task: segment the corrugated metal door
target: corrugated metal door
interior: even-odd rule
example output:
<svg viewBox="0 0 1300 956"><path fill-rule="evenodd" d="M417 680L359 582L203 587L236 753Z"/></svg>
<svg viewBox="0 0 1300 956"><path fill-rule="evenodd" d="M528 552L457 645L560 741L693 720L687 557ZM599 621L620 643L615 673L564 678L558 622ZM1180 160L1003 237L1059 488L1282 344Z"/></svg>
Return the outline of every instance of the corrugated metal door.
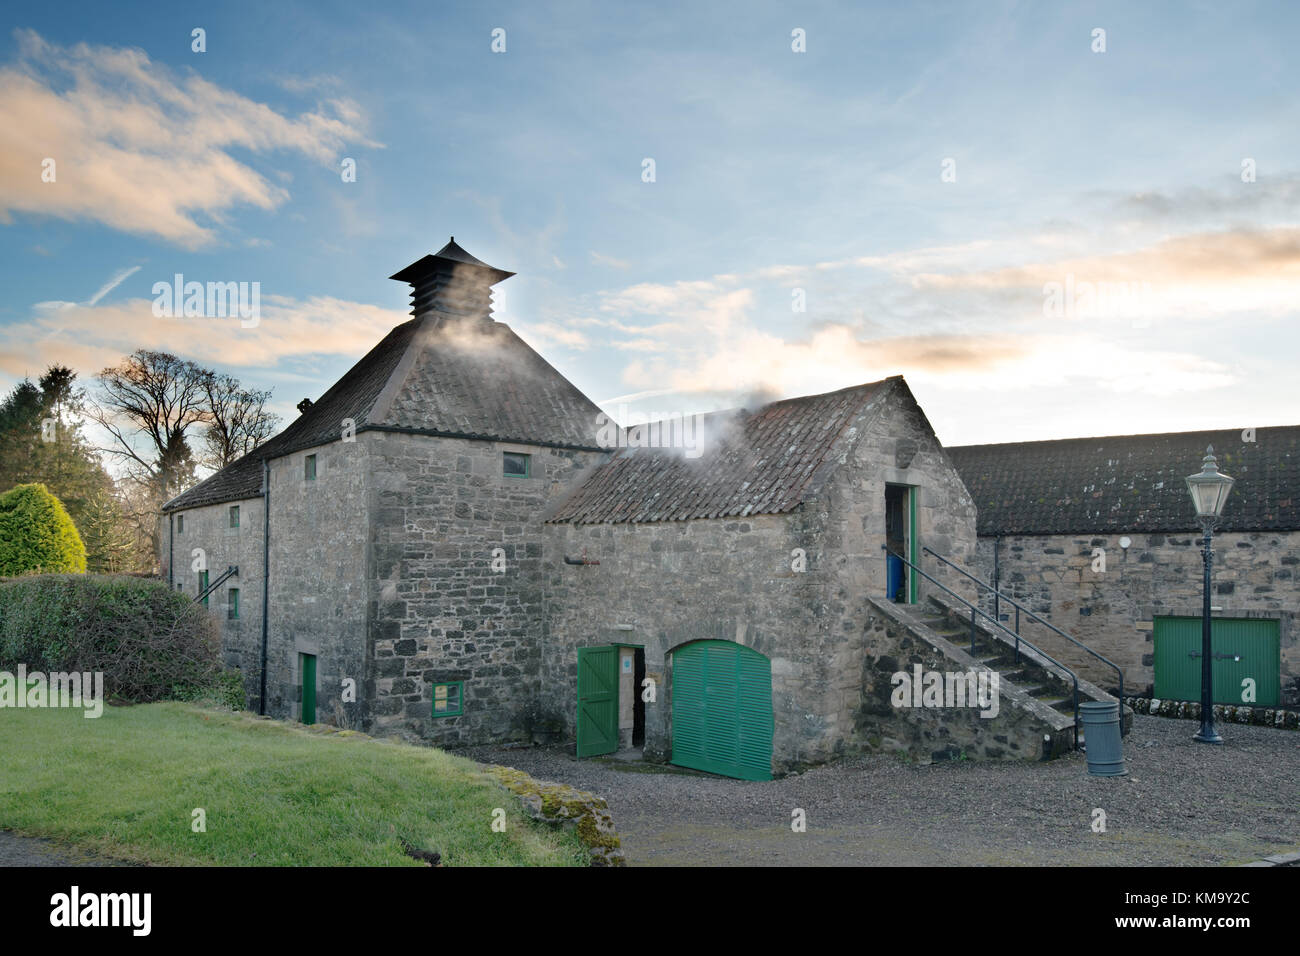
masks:
<svg viewBox="0 0 1300 956"><path fill-rule="evenodd" d="M1215 704L1277 706L1280 699L1280 651L1279 624L1278 620L1212 618L1213 696ZM1200 617L1157 617L1154 621L1154 696L1160 699L1200 701L1202 621ZM1243 701L1243 682L1248 678L1254 680L1256 700Z"/></svg>
<svg viewBox="0 0 1300 956"><path fill-rule="evenodd" d="M686 645L673 653L672 696L672 764L752 781L771 779L773 720L771 698L771 661L754 650L727 641L702 641Z"/></svg>
<svg viewBox="0 0 1300 956"><path fill-rule="evenodd" d="M578 758L615 752L618 746L618 689L617 650L614 646L578 648L577 754Z"/></svg>

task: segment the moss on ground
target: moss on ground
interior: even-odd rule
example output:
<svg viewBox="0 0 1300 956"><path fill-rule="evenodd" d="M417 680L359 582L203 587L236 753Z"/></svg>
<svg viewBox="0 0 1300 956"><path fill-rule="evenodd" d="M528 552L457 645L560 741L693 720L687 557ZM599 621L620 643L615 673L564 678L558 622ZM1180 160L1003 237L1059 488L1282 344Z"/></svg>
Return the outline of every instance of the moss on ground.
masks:
<svg viewBox="0 0 1300 956"><path fill-rule="evenodd" d="M535 819L562 826L571 827L589 849L591 866L622 866L625 862L620 840L605 800L597 795L560 783L537 780L519 769L496 765L484 765L486 775L520 798L526 813Z"/></svg>

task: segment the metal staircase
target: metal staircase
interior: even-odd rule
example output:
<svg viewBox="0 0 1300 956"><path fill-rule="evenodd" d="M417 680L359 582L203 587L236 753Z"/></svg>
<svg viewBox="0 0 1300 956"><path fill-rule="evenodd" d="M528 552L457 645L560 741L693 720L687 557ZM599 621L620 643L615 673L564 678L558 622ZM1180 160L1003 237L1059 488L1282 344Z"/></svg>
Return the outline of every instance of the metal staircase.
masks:
<svg viewBox="0 0 1300 956"><path fill-rule="evenodd" d="M991 593L994 603L994 618L1000 622L1001 617L1000 608L1003 602L1015 607L1015 631L1017 642L1019 641L1020 617L1022 612L1032 620L1042 625L1113 669L1117 678L1118 698L1121 702L1124 697L1123 670L1112 661L1095 651L1013 599L1001 592L991 584L971 574L947 558L927 547L922 547L923 552L927 553L973 582L984 591Z"/></svg>
<svg viewBox="0 0 1300 956"><path fill-rule="evenodd" d="M922 550L995 594L995 612L991 614L910 561L882 546L883 550L938 589L942 594L932 594L918 605L895 605L899 617L913 627L955 645L969 645L963 649L979 664L998 672L1002 683L1019 689L1040 704L1067 719L1066 727L1072 730L1074 747L1078 749L1084 741L1077 711L1081 700L1110 701L1116 698L1085 679L1019 633L1019 617L1022 612L1111 666L1115 665L1013 600L928 548ZM1000 605L1003 600L1017 609L1014 631L1000 620ZM1126 733L1132 719L1131 711L1125 713L1121 699L1121 731ZM1122 672L1116 667L1122 688Z"/></svg>
<svg viewBox="0 0 1300 956"><path fill-rule="evenodd" d="M231 577L238 575L238 566L228 566L227 570L220 575L217 579L213 581L201 592L194 599L196 603L201 602L217 589L220 585Z"/></svg>

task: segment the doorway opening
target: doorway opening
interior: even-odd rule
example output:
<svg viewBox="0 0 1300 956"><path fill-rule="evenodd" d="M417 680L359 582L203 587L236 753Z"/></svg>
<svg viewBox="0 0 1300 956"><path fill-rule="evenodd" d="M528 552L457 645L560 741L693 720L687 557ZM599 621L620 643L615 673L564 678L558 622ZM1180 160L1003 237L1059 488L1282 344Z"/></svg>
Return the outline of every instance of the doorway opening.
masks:
<svg viewBox="0 0 1300 956"><path fill-rule="evenodd" d="M885 489L885 542L889 553L886 559L886 598L896 603L912 603L916 600L914 575L902 559L916 563L914 527L915 521L914 490L911 486L886 484Z"/></svg>
<svg viewBox="0 0 1300 956"><path fill-rule="evenodd" d="M643 748L645 741L645 728L646 706L643 696L643 684L646 675L645 658L645 651L641 648L636 648L634 655L633 712L633 724L631 744L633 748Z"/></svg>

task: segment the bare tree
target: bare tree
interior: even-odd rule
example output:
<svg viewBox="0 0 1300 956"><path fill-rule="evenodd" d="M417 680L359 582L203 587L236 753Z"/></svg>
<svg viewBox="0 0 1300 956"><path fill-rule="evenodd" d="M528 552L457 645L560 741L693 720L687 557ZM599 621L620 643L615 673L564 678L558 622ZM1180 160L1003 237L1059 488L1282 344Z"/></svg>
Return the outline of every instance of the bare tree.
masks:
<svg viewBox="0 0 1300 956"><path fill-rule="evenodd" d="M238 379L226 374L212 373L204 381L206 405L211 417L204 434L204 454L201 463L219 470L253 450L274 434L280 421L279 417L267 411L265 406L272 392L244 389Z"/></svg>
<svg viewBox="0 0 1300 956"><path fill-rule="evenodd" d="M194 483L196 463L220 469L258 446L272 434L280 419L265 409L271 393L243 388L235 377L214 371L168 353L139 349L120 363L99 373L100 402L87 404L87 416L107 431L112 446L101 450L123 463L122 500L124 516L151 542L154 555L159 555L159 518L163 504ZM202 428L203 458L197 462L189 436L196 425Z"/></svg>
<svg viewBox="0 0 1300 956"><path fill-rule="evenodd" d="M212 421L207 404L206 381L213 373L190 361L181 359L172 354L141 349L129 355L120 365L104 369L98 377L103 393L102 403L89 407L89 416L109 433L114 445L102 450L124 462L129 477L153 485L164 501L178 492L193 479L194 460L186 432L194 425Z"/></svg>

